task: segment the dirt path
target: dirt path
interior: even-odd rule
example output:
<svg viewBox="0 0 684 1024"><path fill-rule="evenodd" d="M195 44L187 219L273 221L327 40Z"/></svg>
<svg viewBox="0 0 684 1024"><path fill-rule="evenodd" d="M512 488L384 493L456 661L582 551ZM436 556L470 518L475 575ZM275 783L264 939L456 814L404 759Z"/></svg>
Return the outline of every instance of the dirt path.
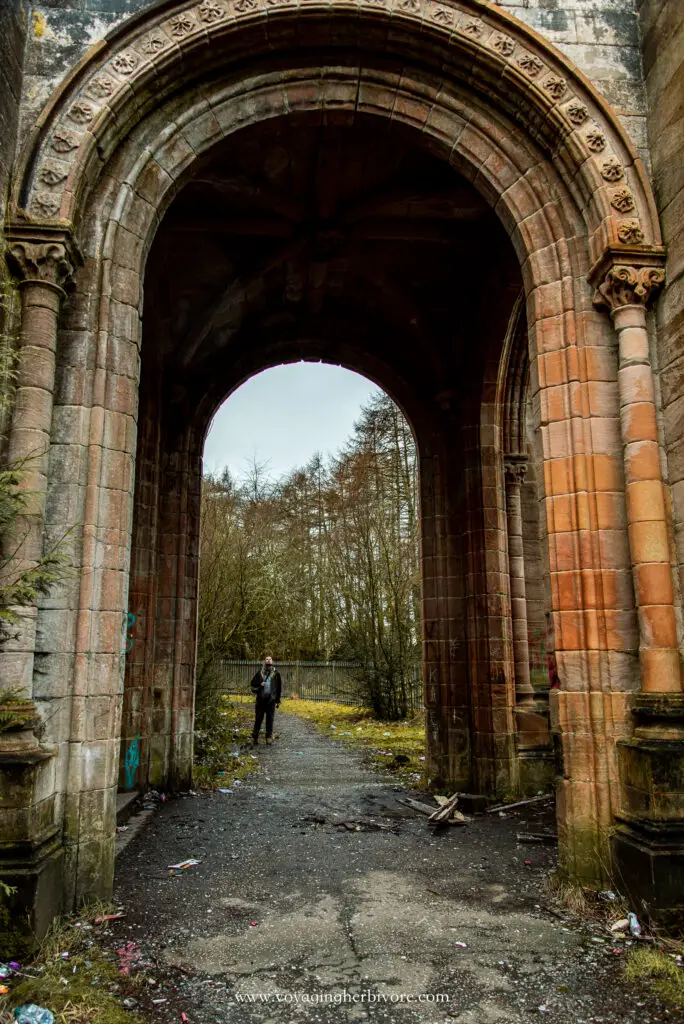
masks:
<svg viewBox="0 0 684 1024"><path fill-rule="evenodd" d="M214 794L169 801L120 855L117 873L117 894L129 917L115 926L120 941L134 940L155 983L145 1004L159 1021L180 1021L182 1011L193 1024L361 1021L439 1022L456 1020L464 1024L492 1024L546 1020L566 1024L671 1020L649 1002L646 1006L621 984L621 961L600 929L572 927L544 910L543 878L555 858L551 848L517 845L514 835L525 819L520 815L479 817L466 827L432 835L421 818L398 802L403 790L379 781L355 754L294 716L279 716L280 740L273 748L260 749L263 771L229 795ZM348 831L331 823L366 816L395 827L396 832ZM177 877L169 876L166 865L190 857L200 858L201 865ZM411 1005L396 1003L402 994L413 998ZM526 812L536 825L543 811Z"/></svg>

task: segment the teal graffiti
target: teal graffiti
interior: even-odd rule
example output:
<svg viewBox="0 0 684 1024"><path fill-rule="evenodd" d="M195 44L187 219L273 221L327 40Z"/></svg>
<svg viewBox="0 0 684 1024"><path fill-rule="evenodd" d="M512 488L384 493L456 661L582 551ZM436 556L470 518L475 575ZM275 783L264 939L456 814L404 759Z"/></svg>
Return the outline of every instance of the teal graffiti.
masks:
<svg viewBox="0 0 684 1024"><path fill-rule="evenodd" d="M138 733L128 746L125 757L125 777L127 789L132 789L135 783L136 774L140 763L139 742L142 734Z"/></svg>
<svg viewBox="0 0 684 1024"><path fill-rule="evenodd" d="M129 653L133 650L134 640L130 634L136 622L136 615L130 612L124 614L123 628L126 635L124 641L125 649L125 653Z"/></svg>

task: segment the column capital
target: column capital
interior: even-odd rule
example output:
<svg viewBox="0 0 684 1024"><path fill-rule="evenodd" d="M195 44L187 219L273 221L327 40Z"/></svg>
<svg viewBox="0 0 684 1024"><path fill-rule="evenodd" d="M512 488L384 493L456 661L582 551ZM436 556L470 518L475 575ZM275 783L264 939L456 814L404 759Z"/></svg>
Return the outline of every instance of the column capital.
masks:
<svg viewBox="0 0 684 1024"><path fill-rule="evenodd" d="M664 264L666 252L661 248L647 249L626 247L618 249L607 249L591 270L588 279L595 289L594 304L597 308L604 308L612 314L618 309L627 306L648 307L657 295L665 280Z"/></svg>
<svg viewBox="0 0 684 1024"><path fill-rule="evenodd" d="M76 267L80 261L80 257L69 235L62 230L54 231L37 230L13 225L8 232L7 238L6 259L10 269L21 285L36 283L52 288L62 294L70 282Z"/></svg>
<svg viewBox="0 0 684 1024"><path fill-rule="evenodd" d="M520 486L524 481L526 476L528 465L528 461L527 456L521 455L506 455L504 458L504 468L505 480L507 484Z"/></svg>

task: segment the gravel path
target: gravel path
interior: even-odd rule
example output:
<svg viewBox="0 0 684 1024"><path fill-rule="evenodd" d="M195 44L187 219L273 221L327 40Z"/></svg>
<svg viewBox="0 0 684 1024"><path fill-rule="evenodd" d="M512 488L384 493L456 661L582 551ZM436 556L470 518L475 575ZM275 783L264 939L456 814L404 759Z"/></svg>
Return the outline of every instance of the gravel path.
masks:
<svg viewBox="0 0 684 1024"><path fill-rule="evenodd" d="M620 980L623 957L608 949L616 944L597 926L575 926L544 910L543 878L556 859L553 848L517 844L515 831L540 828L549 812L539 808L476 818L470 825L433 834L421 817L398 802L407 791L381 781L354 752L320 734L300 718L280 714L277 723L282 738L271 748L259 748L261 771L230 794L213 794L168 801L123 851L117 863L117 895L129 916L112 926L112 943L133 942L153 983L143 1004L159 1022L179 1022L183 1012L192 1024L360 1021L490 1024L547 1020L563 1024L672 1021L676 1018L627 989ZM333 822L363 818L391 826L393 831L349 831ZM202 864L175 877L168 874L167 865L193 856Z"/></svg>

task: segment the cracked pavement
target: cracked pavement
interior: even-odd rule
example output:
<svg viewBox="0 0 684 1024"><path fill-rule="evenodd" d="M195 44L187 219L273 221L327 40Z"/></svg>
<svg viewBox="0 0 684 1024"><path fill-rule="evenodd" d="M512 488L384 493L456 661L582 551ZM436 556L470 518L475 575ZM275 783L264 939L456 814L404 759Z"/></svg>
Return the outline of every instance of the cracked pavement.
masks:
<svg viewBox="0 0 684 1024"><path fill-rule="evenodd" d="M280 713L277 723L282 738L271 748L260 748L261 771L228 794L214 793L168 801L126 847L117 863L117 897L129 914L112 928L111 943L136 941L149 983L142 1004L156 1021L179 1021L183 1012L192 1024L366 1021L426 1024L453 1020L465 1024L517 1024L545 1019L566 1024L625 1021L643 1024L676 1018L622 982L622 956L610 951L618 944L599 926L564 920L545 909L544 877L555 862L554 848L517 844L516 832L527 826L534 832L549 822L549 810L538 805L505 814L476 817L468 826L433 833L422 816L398 802L407 790L383 780L363 763L362 755L315 731L307 721ZM348 831L333 822L363 817L393 827L394 831ZM202 864L173 877L167 865L193 856Z"/></svg>

